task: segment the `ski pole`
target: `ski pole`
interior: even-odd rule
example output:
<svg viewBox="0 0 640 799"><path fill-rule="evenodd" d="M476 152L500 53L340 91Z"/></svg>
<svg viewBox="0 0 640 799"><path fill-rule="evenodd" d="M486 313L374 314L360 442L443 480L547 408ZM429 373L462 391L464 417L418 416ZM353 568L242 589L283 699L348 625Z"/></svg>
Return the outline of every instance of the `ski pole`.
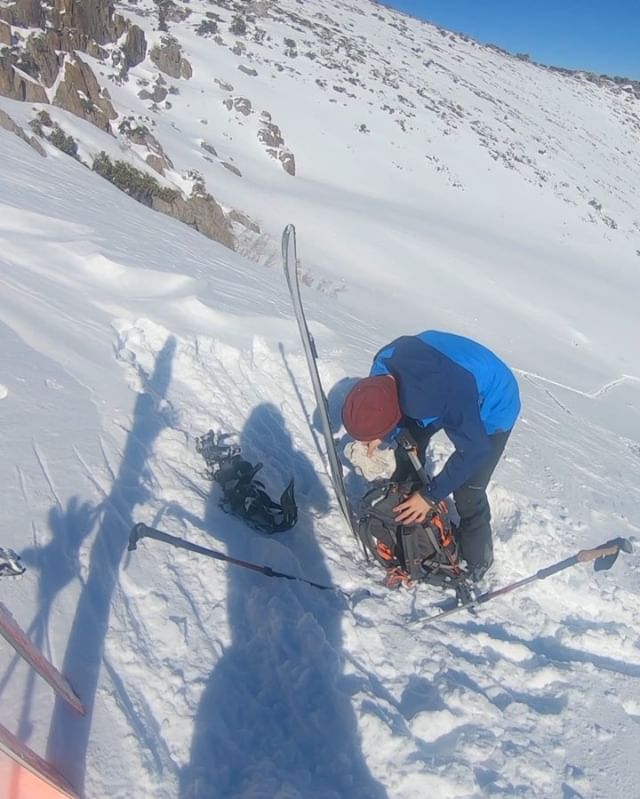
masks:
<svg viewBox="0 0 640 799"><path fill-rule="evenodd" d="M534 574L503 587L486 592L467 602L429 617L416 620L416 624L426 624L442 618L464 609L473 608L536 581L543 580L562 571L581 563L594 562L594 571L602 571L609 570L615 562L620 552L631 553L633 550L631 542L625 538L620 537L611 540L593 549L581 550L574 555L549 566L539 570Z"/></svg>
<svg viewBox="0 0 640 799"><path fill-rule="evenodd" d="M351 601L354 596L334 585L325 585L300 577L277 571L268 566L261 565L231 557L223 553L188 541L148 526L142 523L138 523L132 528L129 539L128 551L136 551L138 542L144 538L151 538L179 548L194 552L216 560L222 561L260 573L267 577L281 578L301 582L318 589L336 592Z"/></svg>

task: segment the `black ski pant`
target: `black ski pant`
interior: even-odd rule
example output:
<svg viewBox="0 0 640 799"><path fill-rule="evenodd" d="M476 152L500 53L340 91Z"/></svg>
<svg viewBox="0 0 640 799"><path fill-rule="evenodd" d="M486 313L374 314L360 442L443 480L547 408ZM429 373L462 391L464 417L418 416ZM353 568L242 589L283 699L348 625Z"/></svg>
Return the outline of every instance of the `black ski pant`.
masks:
<svg viewBox="0 0 640 799"><path fill-rule="evenodd" d="M461 555L467 562L470 573L478 580L493 563L493 548L491 530L491 513L486 491L487 486L504 450L511 430L489 435L490 451L483 462L469 479L453 493L456 508L460 518L460 523L457 533L457 539L460 546ZM421 462L425 462L426 447L436 431L433 427L423 428L410 421L405 428L415 440ZM413 469L403 450L398 450L398 465L392 480L403 481L412 476Z"/></svg>

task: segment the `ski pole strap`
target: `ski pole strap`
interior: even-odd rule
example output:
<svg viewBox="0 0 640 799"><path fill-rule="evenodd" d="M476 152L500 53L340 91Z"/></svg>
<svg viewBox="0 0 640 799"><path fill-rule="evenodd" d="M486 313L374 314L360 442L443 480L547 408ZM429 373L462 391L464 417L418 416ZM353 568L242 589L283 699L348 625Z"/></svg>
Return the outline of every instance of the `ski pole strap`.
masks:
<svg viewBox="0 0 640 799"><path fill-rule="evenodd" d="M148 526L142 523L138 523L132 528L129 539L128 551L136 551L138 542L143 538L151 538L168 544L172 546L194 552L216 560L223 561L250 570L260 573L267 577L279 578L301 582L318 589L336 592L351 600L351 595L338 587L333 585L325 585L300 577L281 572L266 566L235 558L218 551L188 541Z"/></svg>

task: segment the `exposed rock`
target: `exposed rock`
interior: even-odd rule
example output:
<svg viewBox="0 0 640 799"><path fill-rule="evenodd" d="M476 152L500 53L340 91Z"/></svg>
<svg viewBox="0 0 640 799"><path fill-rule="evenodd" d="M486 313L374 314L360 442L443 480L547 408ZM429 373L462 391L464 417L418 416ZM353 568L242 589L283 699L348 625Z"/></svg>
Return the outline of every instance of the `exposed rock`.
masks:
<svg viewBox="0 0 640 799"><path fill-rule="evenodd" d="M296 170L294 155L285 147L285 142L279 127L270 121L271 119L269 112L263 111L261 115L261 127L258 131L258 139L265 147L268 154L282 164L284 170L290 175L295 176Z"/></svg>
<svg viewBox="0 0 640 799"><path fill-rule="evenodd" d="M242 177L242 174L240 170L235 166L227 162L221 162L223 167L226 168L226 169L239 177Z"/></svg>
<svg viewBox="0 0 640 799"><path fill-rule="evenodd" d="M71 31L76 34L77 40L75 44L76 49L86 50L90 40L99 45L113 42L125 31L127 23L123 18L113 13L113 0L54 0L54 7L51 14L51 21L55 29Z"/></svg>
<svg viewBox="0 0 640 799"><path fill-rule="evenodd" d="M223 105L230 111L235 109L244 116L249 116L252 112L252 104L247 98L239 97L234 98L227 98L223 101Z"/></svg>
<svg viewBox="0 0 640 799"><path fill-rule="evenodd" d="M150 53L150 58L162 72L174 78L184 78L189 79L192 75L192 69L191 65L187 59L183 57L180 45L178 41L172 37L164 37L161 46L157 46L152 49Z"/></svg>
<svg viewBox="0 0 640 799"><path fill-rule="evenodd" d="M202 141L200 146L204 150L210 154L217 158L218 156L217 152L213 146L204 141Z"/></svg>
<svg viewBox="0 0 640 799"><path fill-rule="evenodd" d="M6 45L11 46L12 40L11 27L9 23L3 20L0 20L0 45Z"/></svg>
<svg viewBox="0 0 640 799"><path fill-rule="evenodd" d="M222 89L229 92L233 91L234 87L232 85L217 78L214 78L214 82Z"/></svg>
<svg viewBox="0 0 640 799"><path fill-rule="evenodd" d="M147 163L157 172L164 175L165 169L173 169L173 164L171 160L165 152L160 142L149 130L145 125L137 124L132 117L127 117L118 125L118 131L125 136L132 142L137 145L145 147L150 153L146 158Z"/></svg>
<svg viewBox="0 0 640 799"><path fill-rule="evenodd" d="M64 60L64 56L56 52L58 41L55 32L51 31L47 34L35 34L28 37L26 44L26 51L32 59L37 70L37 74L44 85L49 88L54 84L59 72L59 70Z"/></svg>
<svg viewBox="0 0 640 799"><path fill-rule="evenodd" d="M287 150L284 150L279 153L278 157L285 171L292 176L295 176L296 172L295 159L294 154Z"/></svg>
<svg viewBox="0 0 640 799"><path fill-rule="evenodd" d="M261 229L258 224L253 221L249 216L236 210L233 210L227 215L232 222L236 222L254 233L259 234L261 233Z"/></svg>
<svg viewBox="0 0 640 799"><path fill-rule="evenodd" d="M242 65L238 65L238 69L244 73L250 76L254 77L258 75L257 71L253 68L249 68L241 64Z"/></svg>
<svg viewBox="0 0 640 799"><path fill-rule="evenodd" d="M11 54L8 53L0 55L0 94L14 100L39 103L48 103L49 101L44 88L25 73L15 68Z"/></svg>
<svg viewBox="0 0 640 799"><path fill-rule="evenodd" d="M171 216L193 227L204 235L219 242L230 249L234 249L234 238L227 220L222 209L210 195L193 194L187 201L182 196L168 202L158 197L153 198L152 207L156 210Z"/></svg>
<svg viewBox="0 0 640 799"><path fill-rule="evenodd" d="M256 17L263 18L268 17L269 15L270 8L273 4L273 0L253 0L250 4L250 10Z"/></svg>
<svg viewBox="0 0 640 799"><path fill-rule="evenodd" d="M281 133L280 128L276 125L270 122L263 121L262 126L258 132L258 140L267 147L276 149L282 147L284 144L284 140Z"/></svg>
<svg viewBox="0 0 640 799"><path fill-rule="evenodd" d="M162 102L168 96L168 90L165 88L164 81L157 80L153 87L153 91L150 92L145 89L141 90L138 95L142 100L151 100L156 103Z"/></svg>
<svg viewBox="0 0 640 799"><path fill-rule="evenodd" d="M148 154L145 160L148 165L157 172L161 175L164 175L165 169L166 164L162 158L152 153Z"/></svg>
<svg viewBox="0 0 640 799"><path fill-rule="evenodd" d="M38 0L17 0L7 7L0 9L0 18L9 23L15 26L30 28L43 28L45 21L45 15L42 3Z"/></svg>
<svg viewBox="0 0 640 799"><path fill-rule="evenodd" d="M28 144L42 156L46 158L46 153L37 138L33 136L29 136L7 113L0 109L0 127L14 134Z"/></svg>
<svg viewBox="0 0 640 799"><path fill-rule="evenodd" d="M64 79L59 84L53 103L90 122L100 129L111 132L109 120L114 120L117 116L106 90L101 90L91 67L76 56L66 62L65 67Z"/></svg>
<svg viewBox="0 0 640 799"><path fill-rule="evenodd" d="M125 57L128 69L142 62L146 58L147 44L143 30L136 25L131 25L128 31L126 39L122 49Z"/></svg>
<svg viewBox="0 0 640 799"><path fill-rule="evenodd" d="M246 98L242 97L235 98L233 103L234 109L246 117L252 113L252 105L250 101Z"/></svg>

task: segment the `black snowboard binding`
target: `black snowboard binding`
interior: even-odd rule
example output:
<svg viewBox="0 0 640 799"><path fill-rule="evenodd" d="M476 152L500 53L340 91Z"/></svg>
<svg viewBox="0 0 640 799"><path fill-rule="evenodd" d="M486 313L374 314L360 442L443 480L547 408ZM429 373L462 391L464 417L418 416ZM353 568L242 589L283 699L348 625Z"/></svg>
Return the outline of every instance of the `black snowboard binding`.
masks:
<svg viewBox="0 0 640 799"><path fill-rule="evenodd" d="M225 512L238 516L248 522L252 527L266 533L276 533L291 529L297 522L298 513L294 493L294 480L292 479L281 496L279 503L272 500L266 492L264 484L254 478L264 464L253 465L241 457L241 447L226 443L229 434L216 434L210 430L207 434L196 438L196 450L204 459L206 464L205 477L219 484L222 488L223 496L219 504Z"/></svg>

